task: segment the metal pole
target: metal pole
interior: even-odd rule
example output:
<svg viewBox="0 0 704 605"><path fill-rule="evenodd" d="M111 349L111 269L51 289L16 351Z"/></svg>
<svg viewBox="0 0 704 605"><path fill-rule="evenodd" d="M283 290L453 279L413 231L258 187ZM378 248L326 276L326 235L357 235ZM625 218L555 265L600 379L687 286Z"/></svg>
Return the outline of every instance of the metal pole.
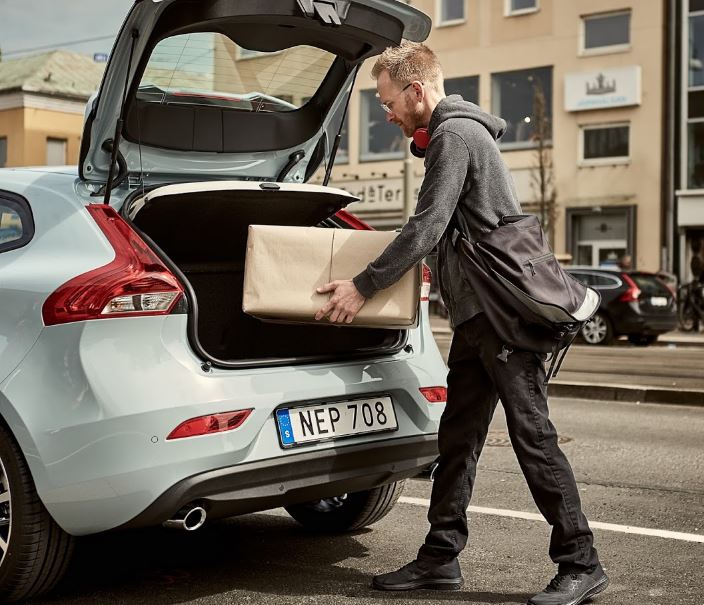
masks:
<svg viewBox="0 0 704 605"><path fill-rule="evenodd" d="M403 163L403 201L404 199L403 212L404 224L408 221L409 217L413 215L415 208L413 166L412 155L410 149L410 145L406 145Z"/></svg>

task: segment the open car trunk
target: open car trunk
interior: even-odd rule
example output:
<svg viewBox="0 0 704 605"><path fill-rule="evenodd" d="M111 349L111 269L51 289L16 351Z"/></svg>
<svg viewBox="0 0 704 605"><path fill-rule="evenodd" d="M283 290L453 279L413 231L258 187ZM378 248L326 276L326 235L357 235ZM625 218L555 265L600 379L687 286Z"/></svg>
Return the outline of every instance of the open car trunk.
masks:
<svg viewBox="0 0 704 605"><path fill-rule="evenodd" d="M331 358L371 355L394 352L402 346L406 332L395 330L342 327L326 325L293 325L263 322L242 312L242 301L247 232L249 224L334 227L334 222L327 220L348 203L356 199L343 191L309 185L243 182L210 182L167 186L156 189L127 203L124 213L138 230L151 239L181 272L191 289L189 332L195 349L219 362L241 362L293 363L320 361Z"/></svg>

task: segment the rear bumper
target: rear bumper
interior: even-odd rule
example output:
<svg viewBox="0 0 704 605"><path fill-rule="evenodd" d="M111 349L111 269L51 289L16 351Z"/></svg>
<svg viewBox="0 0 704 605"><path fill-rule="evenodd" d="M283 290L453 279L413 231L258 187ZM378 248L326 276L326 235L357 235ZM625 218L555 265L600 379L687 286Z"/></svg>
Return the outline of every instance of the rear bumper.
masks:
<svg viewBox="0 0 704 605"><path fill-rule="evenodd" d="M633 314L626 317L622 317L616 324L616 332L620 334L631 334L658 335L673 330L677 327L677 319L676 315L659 316L637 315Z"/></svg>
<svg viewBox="0 0 704 605"><path fill-rule="evenodd" d="M284 459L277 458L223 468L195 475L181 481L162 494L144 511L120 528L129 528L156 525L170 518L186 504L197 503L205 508L209 517L222 517L254 512L368 489L415 476L435 460L438 453L436 434L389 440L363 445L340 447L324 452L307 451L289 456Z"/></svg>
<svg viewBox="0 0 704 605"><path fill-rule="evenodd" d="M612 306L610 310L614 325L615 333L621 334L657 335L675 329L677 325L677 315L674 309L663 309L658 312L654 312L645 310L637 303L629 303L626 305L621 304L617 307Z"/></svg>

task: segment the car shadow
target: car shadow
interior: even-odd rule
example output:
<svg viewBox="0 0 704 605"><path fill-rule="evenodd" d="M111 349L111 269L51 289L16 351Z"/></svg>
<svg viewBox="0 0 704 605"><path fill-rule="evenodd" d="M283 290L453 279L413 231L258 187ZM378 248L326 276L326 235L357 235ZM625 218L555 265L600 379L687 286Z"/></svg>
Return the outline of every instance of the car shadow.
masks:
<svg viewBox="0 0 704 605"><path fill-rule="evenodd" d="M349 559L364 559L374 555L360 540L370 529L338 536L311 534L287 517L275 514L256 514L209 523L198 532L190 533L158 528L104 534L80 539L65 579L52 594L31 603L58 605L94 603L148 603L152 605L169 605L197 600L204 603L243 602L268 601L267 595L276 597L277 603L300 603L308 597L320 597L314 602L336 602L341 596L365 601L437 601L483 603L525 603L529 594L503 594L468 591L421 591L397 593L378 592L370 587L371 574L350 567ZM365 567L365 562L353 563L354 567ZM225 602L220 595L227 595Z"/></svg>

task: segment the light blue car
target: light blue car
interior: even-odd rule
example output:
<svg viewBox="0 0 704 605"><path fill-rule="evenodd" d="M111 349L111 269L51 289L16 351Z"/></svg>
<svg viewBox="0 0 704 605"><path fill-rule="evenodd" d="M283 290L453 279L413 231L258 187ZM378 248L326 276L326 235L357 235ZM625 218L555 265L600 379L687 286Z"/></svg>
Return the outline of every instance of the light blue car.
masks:
<svg viewBox="0 0 704 605"><path fill-rule="evenodd" d="M342 209L356 198L339 189L307 184L314 172L331 167L355 76L363 61L404 38L421 41L430 33L427 16L397 0L142 0L135 2L118 36L98 95L88 104L78 168L0 169L0 603L20 600L51 590L66 569L75 537L115 529L163 524L193 531L209 519L282 507L309 529L338 532L369 525L387 514L399 497L404 480L430 465L437 455L436 434L445 399L446 368L429 329L427 296L429 272L425 270L419 324L411 330L390 330L262 323L240 311L248 224L317 225L321 228L364 228Z"/></svg>

